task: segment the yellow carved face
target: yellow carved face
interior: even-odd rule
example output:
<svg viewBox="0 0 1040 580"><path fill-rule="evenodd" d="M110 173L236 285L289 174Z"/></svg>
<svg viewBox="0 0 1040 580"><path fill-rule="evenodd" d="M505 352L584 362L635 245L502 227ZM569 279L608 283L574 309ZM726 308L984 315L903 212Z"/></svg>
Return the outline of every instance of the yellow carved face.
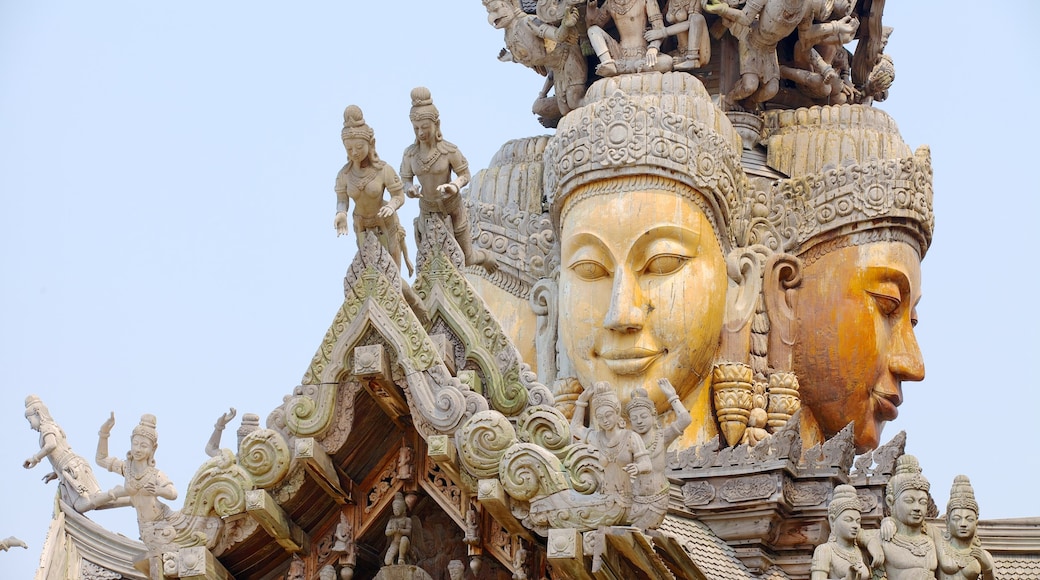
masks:
<svg viewBox="0 0 1040 580"><path fill-rule="evenodd" d="M924 365L913 328L917 321L916 306L920 298L920 260L915 249L903 242L885 241L840 248L827 253L803 269L802 283L795 295L796 328L792 350L794 370L798 376L803 407L810 408L825 437L831 437L853 420L856 451L861 453L879 446L883 424L896 418L902 399L902 381L921 381L924 377Z"/></svg>
<svg viewBox="0 0 1040 580"><path fill-rule="evenodd" d="M623 402L630 398L635 387L644 387L661 411L668 407L656 384L659 378L669 378L681 399L688 403L709 376L721 334L726 301L727 273L722 251L707 217L696 203L669 190L657 189L584 197L576 195L561 227L560 336L581 383L589 387L597 381L609 381ZM707 409L691 409L691 413L711 412Z"/></svg>

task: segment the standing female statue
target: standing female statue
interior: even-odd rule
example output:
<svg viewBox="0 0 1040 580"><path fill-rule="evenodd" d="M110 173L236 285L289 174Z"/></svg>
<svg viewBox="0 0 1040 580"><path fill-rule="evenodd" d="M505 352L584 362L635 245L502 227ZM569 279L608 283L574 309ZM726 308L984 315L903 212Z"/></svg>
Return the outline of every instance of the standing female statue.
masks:
<svg viewBox="0 0 1040 580"><path fill-rule="evenodd" d="M831 530L828 542L817 547L814 552L811 567L811 580L867 580L870 576L870 571L866 565L857 542L860 529L862 507L855 488L849 485L840 485L835 488L832 500L828 507L828 520Z"/></svg>
<svg viewBox="0 0 1040 580"><path fill-rule="evenodd" d="M626 406L626 411L634 432L640 436L650 456L652 471L644 477L636 479L634 483L634 502L630 512L633 525L644 529L656 528L663 520L667 512L669 496L671 486L665 474L667 466L667 451L672 442L679 438L691 421L690 413L683 406L674 388L667 379L659 379L658 387L665 396L676 418L664 428L658 427L658 416L655 406L642 388L637 388Z"/></svg>
<svg viewBox="0 0 1040 580"><path fill-rule="evenodd" d="M939 580L994 580L994 563L991 554L982 548L976 534L979 510L970 481L967 476L957 475L952 486L946 512L946 530L942 539L937 541L939 548Z"/></svg>

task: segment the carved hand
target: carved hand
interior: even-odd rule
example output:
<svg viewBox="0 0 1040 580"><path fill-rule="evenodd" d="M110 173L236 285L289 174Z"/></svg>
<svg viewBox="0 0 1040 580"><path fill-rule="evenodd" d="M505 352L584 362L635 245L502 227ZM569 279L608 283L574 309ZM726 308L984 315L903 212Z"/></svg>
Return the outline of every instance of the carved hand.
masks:
<svg viewBox="0 0 1040 580"><path fill-rule="evenodd" d="M349 231L347 219L345 212L337 212L334 221L334 225L337 231L337 237L343 235L348 235Z"/></svg>
<svg viewBox="0 0 1040 580"><path fill-rule="evenodd" d="M36 466L40 461L40 459L37 459L35 455L23 461L23 467L26 469L30 469Z"/></svg>
<svg viewBox="0 0 1040 580"><path fill-rule="evenodd" d="M419 186L415 184L409 184L405 189L405 194L410 198L421 198L422 196Z"/></svg>
<svg viewBox="0 0 1040 580"><path fill-rule="evenodd" d="M887 517L882 520L879 531L879 535L882 541L887 542L891 541L896 534L897 528L894 520L890 517Z"/></svg>
<svg viewBox="0 0 1040 580"><path fill-rule="evenodd" d="M725 10L729 6L722 0L704 0L702 5L704 10L712 14L721 15Z"/></svg>
<svg viewBox="0 0 1040 580"><path fill-rule="evenodd" d="M654 47L649 47L647 50L645 60L645 64L648 69L652 69L657 66L658 56L658 49Z"/></svg>
<svg viewBox="0 0 1040 580"><path fill-rule="evenodd" d="M658 387L661 392L664 396L666 400L670 400L672 397L677 396L676 391L674 387L667 378L662 378L658 380Z"/></svg>
<svg viewBox="0 0 1040 580"><path fill-rule="evenodd" d="M222 429L236 416L237 412L235 408L231 407L228 413L222 414L218 419L215 428Z"/></svg>
<svg viewBox="0 0 1040 580"><path fill-rule="evenodd" d="M458 187L453 183L449 183L442 185L436 187L437 191L444 196L456 195L459 191Z"/></svg>
<svg viewBox="0 0 1040 580"><path fill-rule="evenodd" d="M378 217L385 219L390 217L394 214L394 210L390 205L385 205L379 208L377 213Z"/></svg>
<svg viewBox="0 0 1040 580"><path fill-rule="evenodd" d="M849 14L835 23L835 29L839 37L839 41L843 44L850 42L858 29L859 21L851 16Z"/></svg>
<svg viewBox="0 0 1040 580"><path fill-rule="evenodd" d="M639 473L639 469L636 463L630 463L624 466L624 470L632 477L636 477Z"/></svg>
<svg viewBox="0 0 1040 580"><path fill-rule="evenodd" d="M652 42L656 40L660 40L666 37L668 35L664 29L649 29L644 33L644 37L647 42Z"/></svg>
<svg viewBox="0 0 1040 580"><path fill-rule="evenodd" d="M114 412L111 412L110 416L101 426L99 431L106 436L110 434L113 427L115 423Z"/></svg>
<svg viewBox="0 0 1040 580"><path fill-rule="evenodd" d="M578 23L579 15L578 11L576 7L572 6L567 12L564 16L561 23L562 27L566 28L570 28L574 27Z"/></svg>

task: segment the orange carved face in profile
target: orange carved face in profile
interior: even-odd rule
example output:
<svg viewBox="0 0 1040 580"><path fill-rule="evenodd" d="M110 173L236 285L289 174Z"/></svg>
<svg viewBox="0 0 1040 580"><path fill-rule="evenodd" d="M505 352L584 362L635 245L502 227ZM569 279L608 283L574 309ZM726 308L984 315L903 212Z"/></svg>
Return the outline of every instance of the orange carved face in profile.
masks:
<svg viewBox="0 0 1040 580"><path fill-rule="evenodd" d="M926 373L914 330L917 321L916 306L920 298L920 258L916 250L905 242L883 241L834 249L804 267L802 283L795 295L794 310L796 318L792 363L799 380L802 405L810 409L825 437L830 438L853 420L856 451L861 453L879 446L883 424L896 418L903 399L902 381L921 381Z"/></svg>
<svg viewBox="0 0 1040 580"><path fill-rule="evenodd" d="M710 417L710 398L699 395L712 367L723 323L728 277L722 251L708 218L696 203L672 191L653 189L578 197L564 217L561 230L560 329L562 341L583 386L606 380L613 386L621 401L628 401L636 387L643 387L661 410L668 406L656 383L661 378L668 378L693 415Z"/></svg>

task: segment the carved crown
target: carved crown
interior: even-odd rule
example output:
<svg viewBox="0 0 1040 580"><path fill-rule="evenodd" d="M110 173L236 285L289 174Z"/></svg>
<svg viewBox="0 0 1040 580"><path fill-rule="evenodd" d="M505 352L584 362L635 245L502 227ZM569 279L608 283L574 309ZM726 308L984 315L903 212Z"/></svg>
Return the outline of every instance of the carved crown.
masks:
<svg viewBox="0 0 1040 580"><path fill-rule="evenodd" d="M555 135L550 139L545 155L544 190L551 207L554 224L558 227L565 202L580 186L624 176L648 176L662 178L686 185L702 195L711 221L724 247L732 247L733 241L729 225L733 215L741 208L741 197L747 187L747 178L740 164L741 140L729 121L713 103L700 81L685 73L643 73L602 79L593 84L586 94L584 106L571 112L560 121Z"/></svg>

